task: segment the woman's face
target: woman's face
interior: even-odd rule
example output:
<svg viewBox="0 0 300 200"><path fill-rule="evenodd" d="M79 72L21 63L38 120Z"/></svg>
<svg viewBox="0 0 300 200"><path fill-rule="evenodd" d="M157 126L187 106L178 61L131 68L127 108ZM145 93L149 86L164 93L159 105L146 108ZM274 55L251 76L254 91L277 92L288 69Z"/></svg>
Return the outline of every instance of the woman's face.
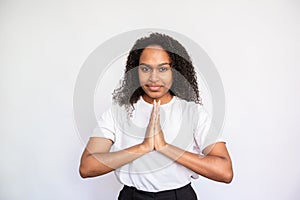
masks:
<svg viewBox="0 0 300 200"><path fill-rule="evenodd" d="M140 84L145 93L143 96L144 100L150 103L152 103L154 99L161 100L161 104L167 103L172 99L172 95L170 94L169 89L171 88L172 82L171 60L167 52L158 45L151 45L144 49L140 57L139 62L139 67L138 72Z"/></svg>

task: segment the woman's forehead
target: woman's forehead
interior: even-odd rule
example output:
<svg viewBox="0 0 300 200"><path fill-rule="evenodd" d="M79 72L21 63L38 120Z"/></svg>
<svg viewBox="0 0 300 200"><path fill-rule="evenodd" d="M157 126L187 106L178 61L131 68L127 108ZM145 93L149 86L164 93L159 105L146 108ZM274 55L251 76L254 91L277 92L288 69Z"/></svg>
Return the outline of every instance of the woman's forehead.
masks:
<svg viewBox="0 0 300 200"><path fill-rule="evenodd" d="M170 58L168 53L161 47L157 45L153 46L149 46L144 49L140 57L139 61L140 63L151 64L155 64L168 63L170 62Z"/></svg>

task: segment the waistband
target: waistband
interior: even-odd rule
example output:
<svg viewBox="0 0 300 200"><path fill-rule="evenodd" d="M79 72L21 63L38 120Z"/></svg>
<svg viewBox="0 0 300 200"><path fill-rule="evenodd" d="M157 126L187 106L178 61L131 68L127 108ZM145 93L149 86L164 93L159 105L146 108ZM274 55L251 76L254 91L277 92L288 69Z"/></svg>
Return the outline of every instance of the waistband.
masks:
<svg viewBox="0 0 300 200"><path fill-rule="evenodd" d="M131 193L139 193L139 194L151 197L169 196L176 195L176 196L180 193L186 193L186 191L190 189L193 190L191 186L191 183L188 184L182 187L174 189L161 191L157 192L151 192L140 190L137 189L137 188L130 186L124 185L123 190L127 191Z"/></svg>

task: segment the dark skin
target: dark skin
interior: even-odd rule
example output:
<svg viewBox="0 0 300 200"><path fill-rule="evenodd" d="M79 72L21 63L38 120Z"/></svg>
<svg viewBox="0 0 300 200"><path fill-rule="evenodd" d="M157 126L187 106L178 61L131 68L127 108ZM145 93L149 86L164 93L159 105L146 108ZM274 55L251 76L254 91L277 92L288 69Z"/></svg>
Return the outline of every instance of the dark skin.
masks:
<svg viewBox="0 0 300 200"><path fill-rule="evenodd" d="M224 142L219 142L204 149L203 152L204 156L186 151L166 142L164 138L164 134L161 128L160 121L160 105L167 103L172 99L169 89L172 83L172 77L171 70L167 70L168 66L167 63L170 63L170 59L167 53L159 46L150 46L145 48L139 60L140 64L144 64L150 68L147 69L143 68L139 69L139 75L140 83L145 92L143 96L144 100L153 104L153 108L151 114L145 137L143 142L130 147L126 149L115 152L109 152L113 142L109 139L98 137L91 137L82 155L80 167L80 173L83 178L99 176L110 172L154 150L159 152L180 164L203 176L213 180L226 183L230 183L233 177L232 162Z"/></svg>

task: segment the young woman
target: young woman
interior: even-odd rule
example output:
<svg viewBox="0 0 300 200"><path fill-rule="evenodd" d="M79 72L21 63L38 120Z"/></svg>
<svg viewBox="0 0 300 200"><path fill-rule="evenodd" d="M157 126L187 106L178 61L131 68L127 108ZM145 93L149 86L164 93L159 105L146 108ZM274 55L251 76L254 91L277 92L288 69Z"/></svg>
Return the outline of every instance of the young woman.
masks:
<svg viewBox="0 0 300 200"><path fill-rule="evenodd" d="M161 33L152 33L149 37L144 37L136 41L128 56L123 80L120 88L114 90L113 99L116 104L104 113L99 122L99 129L90 138L81 158L80 173L83 178L99 176L114 171L118 179L124 186L119 195L119 199L185 199L197 199L196 195L190 184L192 178L198 174L213 180L230 184L233 176L232 165L225 143L210 136L209 130L210 124L209 116L203 107L200 99L195 71L188 53L180 43L171 37ZM119 114L122 110L128 113L128 117L118 118Z"/></svg>

